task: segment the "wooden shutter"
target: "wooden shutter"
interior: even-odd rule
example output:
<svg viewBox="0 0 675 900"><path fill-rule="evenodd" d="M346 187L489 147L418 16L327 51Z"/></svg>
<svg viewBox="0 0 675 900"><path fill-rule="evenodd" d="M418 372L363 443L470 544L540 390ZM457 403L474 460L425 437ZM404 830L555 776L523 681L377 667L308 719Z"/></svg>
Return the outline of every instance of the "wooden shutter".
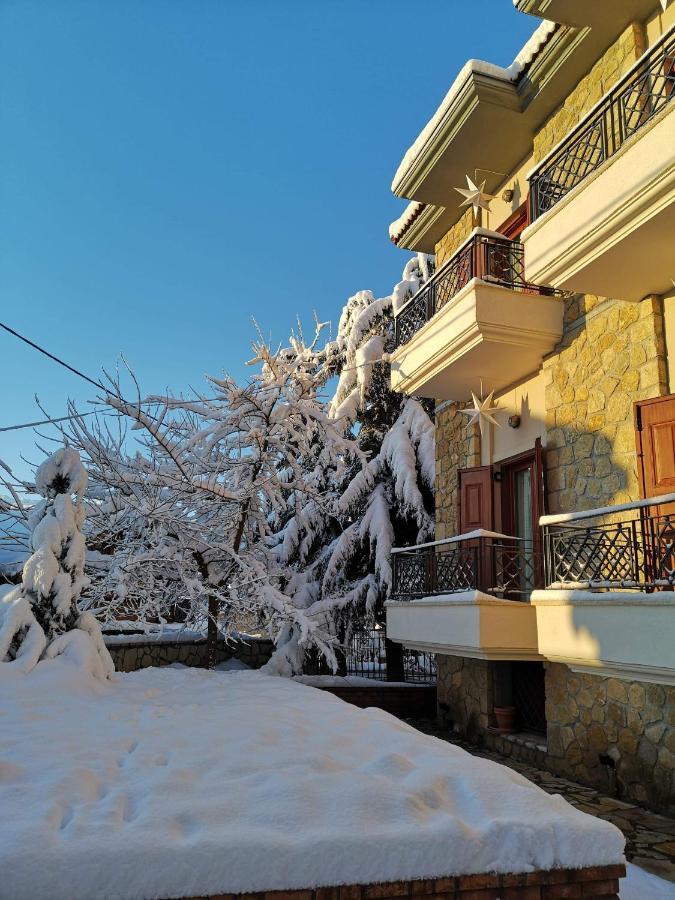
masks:
<svg viewBox="0 0 675 900"><path fill-rule="evenodd" d="M465 533L480 528L489 530L493 528L492 471L491 466L483 466L459 471L459 533Z"/></svg>
<svg viewBox="0 0 675 900"><path fill-rule="evenodd" d="M675 395L668 396L636 403L635 412L636 438L640 484L643 498L675 492Z"/></svg>

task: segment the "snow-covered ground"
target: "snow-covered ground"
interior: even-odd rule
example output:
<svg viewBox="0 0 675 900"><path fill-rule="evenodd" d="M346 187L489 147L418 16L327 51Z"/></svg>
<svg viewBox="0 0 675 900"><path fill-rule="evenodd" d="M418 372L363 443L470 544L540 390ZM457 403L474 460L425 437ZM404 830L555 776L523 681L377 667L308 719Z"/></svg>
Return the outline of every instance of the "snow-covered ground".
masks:
<svg viewBox="0 0 675 900"><path fill-rule="evenodd" d="M29 675L0 674L0 896L11 898L130 898L171 897L438 876L462 872L530 870L615 863L622 859L624 840L617 828L573 809L562 798L549 796L515 772L420 733L378 709L359 710L320 690L252 671L207 671L182 668L147 669L102 682L89 677L63 658L41 662Z"/></svg>
<svg viewBox="0 0 675 900"><path fill-rule="evenodd" d="M627 868L627 874L625 879L621 881L620 900L675 900L675 884L666 881L633 865L629 864Z"/></svg>

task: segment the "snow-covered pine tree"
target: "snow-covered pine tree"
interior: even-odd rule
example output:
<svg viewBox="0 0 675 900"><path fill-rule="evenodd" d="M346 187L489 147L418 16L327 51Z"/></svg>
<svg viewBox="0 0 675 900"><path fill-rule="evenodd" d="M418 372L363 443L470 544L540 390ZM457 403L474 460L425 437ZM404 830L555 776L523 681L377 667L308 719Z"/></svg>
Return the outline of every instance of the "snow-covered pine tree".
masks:
<svg viewBox="0 0 675 900"><path fill-rule="evenodd" d="M352 629L365 621L383 622L383 606L392 589L391 547L412 544L429 539L434 532L433 493L435 469L434 424L423 402L391 392L389 355L394 348L394 312L434 273L430 259L421 253L406 264L402 279L389 296L377 300L370 291L361 291L349 298L342 312L336 339L316 358L340 376L328 411L331 418L346 423L369 462L341 471L324 470L325 488L320 503L310 498L293 506L277 535L279 565L293 572L285 587L290 599L312 616L323 615L339 641L346 642ZM270 668L285 672L300 671L304 659L291 628L286 628Z"/></svg>
<svg viewBox="0 0 675 900"><path fill-rule="evenodd" d="M108 677L114 669L110 655L104 645L98 623L91 614L79 612L78 599L90 580L84 575L85 541L82 531L85 516L84 495L87 484L87 473L76 450L65 446L46 459L37 469L34 490L44 498L33 507L28 515L32 553L24 565L21 585L9 593L0 604L0 662L14 662L17 668L26 671L33 667L42 656L53 657L64 652L98 676Z"/></svg>

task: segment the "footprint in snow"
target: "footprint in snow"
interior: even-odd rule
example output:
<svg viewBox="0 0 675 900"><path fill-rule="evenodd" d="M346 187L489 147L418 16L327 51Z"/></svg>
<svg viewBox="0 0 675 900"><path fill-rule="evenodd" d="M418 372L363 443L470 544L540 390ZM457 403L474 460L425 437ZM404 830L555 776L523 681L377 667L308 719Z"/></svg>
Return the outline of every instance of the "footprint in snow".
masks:
<svg viewBox="0 0 675 900"><path fill-rule="evenodd" d="M74 809L70 806L66 806L63 811L61 821L59 827L61 831L65 830L72 820L74 816Z"/></svg>
<svg viewBox="0 0 675 900"><path fill-rule="evenodd" d="M168 823L168 829L171 836L179 840L189 840L195 837L199 830L198 823L188 814L184 813L173 817Z"/></svg>
<svg viewBox="0 0 675 900"><path fill-rule="evenodd" d="M134 754L137 749L139 745L139 740L132 740L125 749L125 755L118 759L118 764L120 768L125 767L129 761L129 758Z"/></svg>

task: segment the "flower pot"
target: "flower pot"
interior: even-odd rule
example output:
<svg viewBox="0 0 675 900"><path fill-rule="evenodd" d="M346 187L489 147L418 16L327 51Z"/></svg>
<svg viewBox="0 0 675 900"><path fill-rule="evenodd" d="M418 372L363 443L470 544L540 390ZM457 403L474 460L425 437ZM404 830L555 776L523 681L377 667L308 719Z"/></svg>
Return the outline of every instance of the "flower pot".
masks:
<svg viewBox="0 0 675 900"><path fill-rule="evenodd" d="M503 707L494 707L494 713L497 724L495 730L503 734L511 733L515 730L516 708L513 706L507 706Z"/></svg>

